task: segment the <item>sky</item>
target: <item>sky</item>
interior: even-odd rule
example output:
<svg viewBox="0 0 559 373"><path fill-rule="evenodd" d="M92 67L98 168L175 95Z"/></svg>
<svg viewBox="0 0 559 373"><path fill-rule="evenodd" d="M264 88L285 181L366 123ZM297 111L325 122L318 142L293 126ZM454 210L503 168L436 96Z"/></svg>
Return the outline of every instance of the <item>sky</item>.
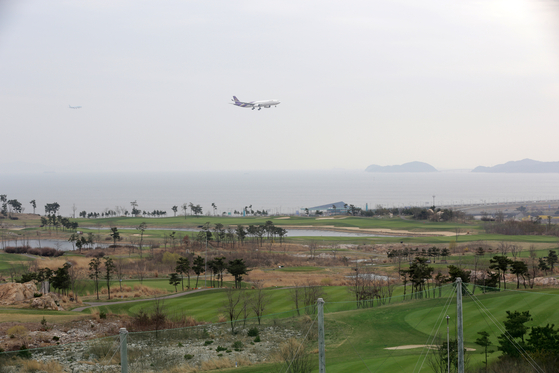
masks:
<svg viewBox="0 0 559 373"><path fill-rule="evenodd" d="M438 169L467 169L529 158L541 161L559 161L557 150L559 135L559 0L485 0L481 1L413 0L295 1L151 0L0 0L0 170L15 162L38 164L55 171L147 171L365 169L369 164L390 165L423 160ZM280 99L278 107L255 111L230 105L233 94L243 101Z"/></svg>

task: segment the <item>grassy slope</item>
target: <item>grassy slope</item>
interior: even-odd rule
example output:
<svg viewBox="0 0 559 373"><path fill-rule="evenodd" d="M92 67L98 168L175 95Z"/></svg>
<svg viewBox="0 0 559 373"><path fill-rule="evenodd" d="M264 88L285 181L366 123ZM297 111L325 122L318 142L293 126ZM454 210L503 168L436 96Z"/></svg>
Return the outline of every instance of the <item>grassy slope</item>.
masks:
<svg viewBox="0 0 559 373"><path fill-rule="evenodd" d="M443 312L445 297L369 309L326 314L326 359L328 372L349 373L373 371L378 372L392 372L413 371L417 363L421 364L420 355L423 349L395 350L386 350L387 347L415 344L426 344L438 316L450 315L451 321L455 321L455 301L451 304L447 311ZM504 292L496 294L476 294L482 302L499 321L500 326L505 319L507 310L530 311L534 319L529 325L544 325L548 323L559 324L559 314L553 312L559 305L559 291L555 290L553 295L536 292L532 293ZM478 332L487 331L493 344L497 344L497 337L501 332L483 316L471 300L464 299L465 347L476 348L475 352L468 353L471 366L481 367L483 358L480 347L474 344ZM267 366L259 366L236 368L236 373L269 371ZM420 372L432 372L426 360ZM438 333L443 339L446 332L444 321ZM498 353L490 354L490 361L497 359ZM454 335L455 326L451 322L450 335ZM490 348L496 351L496 345Z"/></svg>

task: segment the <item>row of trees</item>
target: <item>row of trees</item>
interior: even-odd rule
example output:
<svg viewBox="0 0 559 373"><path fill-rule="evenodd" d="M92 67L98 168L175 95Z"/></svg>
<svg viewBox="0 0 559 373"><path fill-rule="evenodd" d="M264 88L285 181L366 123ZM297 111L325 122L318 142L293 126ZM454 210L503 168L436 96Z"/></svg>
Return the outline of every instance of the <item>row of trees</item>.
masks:
<svg viewBox="0 0 559 373"><path fill-rule="evenodd" d="M196 236L196 241L201 243L215 241L218 246L221 242L232 243L236 241L243 244L247 238L251 238L262 246L264 239L273 242L277 237L282 244L284 238L287 234L287 230L281 227L275 226L273 222L269 220L260 225L249 225L246 229L243 225L239 225L235 228L229 227L225 228L224 224L218 223L213 226L208 222L203 225L201 230Z"/></svg>
<svg viewBox="0 0 559 373"><path fill-rule="evenodd" d="M12 212L18 213L22 213L24 210L24 208L20 202L16 199L8 200L7 195L3 194L4 195L0 195L0 199L1 207L0 212L1 216L8 217L8 218L12 217Z"/></svg>
<svg viewBox="0 0 559 373"><path fill-rule="evenodd" d="M76 222L72 222L69 218L63 217L59 215L57 216L53 214L50 214L46 216L41 216L40 221L41 219L41 227L47 227L50 229L55 228L57 231L60 226L64 229L72 230L76 230L80 225Z"/></svg>
<svg viewBox="0 0 559 373"><path fill-rule="evenodd" d="M227 262L225 257L216 257L210 260L206 263L204 257L198 256L192 258L180 257L176 263L175 272L170 274L169 283L174 286L176 291L180 283L184 292L184 278L186 275L188 283L187 286L190 290L190 278L192 273L196 274L196 283L195 288L198 288L199 276L203 273L210 276L210 287L223 286L223 275L225 271L231 274L234 278L234 288L241 288L241 283L243 276L248 274L249 270L243 259L234 259Z"/></svg>
<svg viewBox="0 0 559 373"><path fill-rule="evenodd" d="M23 283L35 280L40 283L48 282L49 286L55 289L58 294L66 295L68 296L71 290L76 301L78 300L78 296L75 290L76 283L80 276L79 274L79 270L67 261L63 266L55 270L48 268L37 269L36 271L30 271L23 273L17 282ZM47 288L46 291L48 292L51 290Z"/></svg>

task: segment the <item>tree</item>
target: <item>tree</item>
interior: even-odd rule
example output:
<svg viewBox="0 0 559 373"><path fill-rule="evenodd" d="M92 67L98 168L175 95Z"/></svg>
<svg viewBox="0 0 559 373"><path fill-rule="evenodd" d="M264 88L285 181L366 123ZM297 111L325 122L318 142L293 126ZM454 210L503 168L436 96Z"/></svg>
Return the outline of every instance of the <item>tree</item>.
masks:
<svg viewBox="0 0 559 373"><path fill-rule="evenodd" d="M110 235L113 239L114 250L116 250L116 241L119 240L120 240L120 232L118 232L118 228L116 227L110 227L111 231Z"/></svg>
<svg viewBox="0 0 559 373"><path fill-rule="evenodd" d="M170 276L169 283L170 284L175 287L175 292L177 292L177 287L180 282L181 284L181 277L179 277L178 273L172 273L168 276Z"/></svg>
<svg viewBox="0 0 559 373"><path fill-rule="evenodd" d="M244 259L235 259L231 261L230 261L227 269L230 274L234 276L235 285L236 289L241 287L242 275L247 275L249 271L246 265L243 260Z"/></svg>
<svg viewBox="0 0 559 373"><path fill-rule="evenodd" d="M181 209L183 210L184 218L186 219L188 209L188 205L185 203L181 205Z"/></svg>
<svg viewBox="0 0 559 373"><path fill-rule="evenodd" d="M227 269L227 265L225 261L226 257L215 257L213 261L216 272L219 276L218 280L220 280L220 286L223 287L223 274Z"/></svg>
<svg viewBox="0 0 559 373"><path fill-rule="evenodd" d="M196 286L194 287L198 288L198 283L200 274L205 272L205 263L204 258L200 257L202 256L198 256L194 259L192 269L197 276L196 281Z"/></svg>
<svg viewBox="0 0 559 373"><path fill-rule="evenodd" d="M56 215L56 214L60 208L60 205L56 202L52 203L47 203L45 206L45 215Z"/></svg>
<svg viewBox="0 0 559 373"><path fill-rule="evenodd" d="M549 266L552 273L553 273L554 267L554 266L559 260L555 250L549 250L549 252L547 258L547 263Z"/></svg>
<svg viewBox="0 0 559 373"><path fill-rule="evenodd" d="M317 242L313 240L314 241L310 241L307 246L310 254L310 258L313 259L315 258L316 253L318 249L318 244Z"/></svg>
<svg viewBox="0 0 559 373"><path fill-rule="evenodd" d="M501 279L502 277L504 289L506 289L506 273L508 269L508 266L512 264L512 260L507 257L508 256L502 255L500 256L495 256L491 259L490 260L491 265L489 267L490 269L495 270L500 274L499 283L499 288L500 290Z"/></svg>
<svg viewBox="0 0 559 373"><path fill-rule="evenodd" d="M539 258L538 269L542 271L547 275L547 271L551 269L550 268L548 265L547 258L543 257L545 258Z"/></svg>
<svg viewBox="0 0 559 373"><path fill-rule="evenodd" d="M33 208L33 214L35 214L36 205L36 201L34 200L33 200L29 202L32 206Z"/></svg>
<svg viewBox="0 0 559 373"><path fill-rule="evenodd" d="M95 289L97 297L97 300L99 300L99 282L101 274L101 259L99 258L94 258L90 261L89 266L89 272L90 270L89 278L90 278L94 281Z"/></svg>
<svg viewBox="0 0 559 373"><path fill-rule="evenodd" d="M104 257L105 265L105 269L104 278L106 281L107 286L108 290L108 299L112 299L110 297L110 282L113 277L116 267L111 257Z"/></svg>
<svg viewBox="0 0 559 373"><path fill-rule="evenodd" d="M172 208L172 210L174 213L174 217L176 217L176 214L178 210L178 206L174 205Z"/></svg>
<svg viewBox="0 0 559 373"><path fill-rule="evenodd" d="M449 371L452 373L458 372L458 343L456 339L450 339L447 346L447 341L441 342L436 345L432 350L432 354L430 355L429 362L434 372L439 373L445 373ZM467 356L465 353L464 355L465 359ZM448 362L450 362L450 366L448 366Z"/></svg>
<svg viewBox="0 0 559 373"><path fill-rule="evenodd" d="M519 279L521 275L523 279L524 286L526 289L525 278L527 276L529 276L528 267L525 262L521 261L513 261L511 265L511 273L517 276L517 289L519 289Z"/></svg>
<svg viewBox="0 0 559 373"><path fill-rule="evenodd" d="M186 258L182 257L178 259L176 269L175 269L177 273L181 275L181 279L182 289L184 292L184 288L183 277L184 275L188 275L188 288L190 288L190 275L189 277L190 269L190 262L188 258Z"/></svg>
<svg viewBox="0 0 559 373"><path fill-rule="evenodd" d="M217 207L215 203L212 203L211 205L214 211L214 215L216 215L216 213Z"/></svg>
<svg viewBox="0 0 559 373"><path fill-rule="evenodd" d="M483 362L485 365L485 370L487 373L488 357L488 348L492 343L489 339L489 334L484 331L476 333L480 335L480 337L476 339L475 343L480 346L484 348L485 356L485 361Z"/></svg>
<svg viewBox="0 0 559 373"><path fill-rule="evenodd" d="M505 332L498 337L499 343L498 350L503 352L503 355L514 357L519 357L520 355L517 345L526 350L526 345L524 339L529 327L523 325L532 319L529 311L518 312L518 311L510 312L512 311L506 311L507 315L507 319L504 323L505 328ZM518 341L519 337L521 341Z"/></svg>
<svg viewBox="0 0 559 373"><path fill-rule="evenodd" d="M130 203L132 207L131 215L133 216L137 216L141 214L141 210L137 209L138 205L138 204L135 199L135 201L130 202Z"/></svg>
<svg viewBox="0 0 559 373"><path fill-rule="evenodd" d="M60 290L63 294L65 290L67 295L70 288L71 284L69 273L69 269L72 265L66 262L63 266L54 271L54 275L51 279L51 285L60 292Z"/></svg>
<svg viewBox="0 0 559 373"><path fill-rule="evenodd" d="M446 257L450 256L450 252L448 248L443 248L441 251L440 255L442 256L446 264L446 261L447 263Z"/></svg>
<svg viewBox="0 0 559 373"><path fill-rule="evenodd" d="M120 290L122 290L122 281L124 278L125 261L122 257L118 257L116 260L115 267L115 273L119 281Z"/></svg>
<svg viewBox="0 0 559 373"><path fill-rule="evenodd" d="M265 293L263 286L263 281L255 281L255 285L256 289L251 298L250 299L250 307L256 316L258 320L258 324L260 325L263 314L269 303L270 298L269 294Z"/></svg>
<svg viewBox="0 0 559 373"><path fill-rule="evenodd" d="M226 299L222 305L221 309L227 316L230 322L232 334L235 334L235 329L236 323L240 315L243 311L242 302L244 291L230 288L225 289Z"/></svg>
<svg viewBox="0 0 559 373"><path fill-rule="evenodd" d="M242 245L243 244L246 237L247 233L243 226L239 224L236 229L235 232L239 241Z"/></svg>

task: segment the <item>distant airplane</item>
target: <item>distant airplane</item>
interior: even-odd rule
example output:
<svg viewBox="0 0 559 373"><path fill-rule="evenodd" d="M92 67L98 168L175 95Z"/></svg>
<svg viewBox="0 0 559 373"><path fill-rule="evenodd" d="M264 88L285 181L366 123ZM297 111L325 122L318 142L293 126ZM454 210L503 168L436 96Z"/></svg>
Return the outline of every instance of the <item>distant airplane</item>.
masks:
<svg viewBox="0 0 559 373"><path fill-rule="evenodd" d="M73 106L69 105L69 108L72 109L79 109L83 107L79 106Z"/></svg>
<svg viewBox="0 0 559 373"><path fill-rule="evenodd" d="M242 102L238 100L236 96L233 96L232 102L233 101L235 102L231 103L236 106L247 108L251 108L253 111L256 107L260 111L262 107L267 108L280 104L280 101L274 99L272 100L256 101L246 102Z"/></svg>

